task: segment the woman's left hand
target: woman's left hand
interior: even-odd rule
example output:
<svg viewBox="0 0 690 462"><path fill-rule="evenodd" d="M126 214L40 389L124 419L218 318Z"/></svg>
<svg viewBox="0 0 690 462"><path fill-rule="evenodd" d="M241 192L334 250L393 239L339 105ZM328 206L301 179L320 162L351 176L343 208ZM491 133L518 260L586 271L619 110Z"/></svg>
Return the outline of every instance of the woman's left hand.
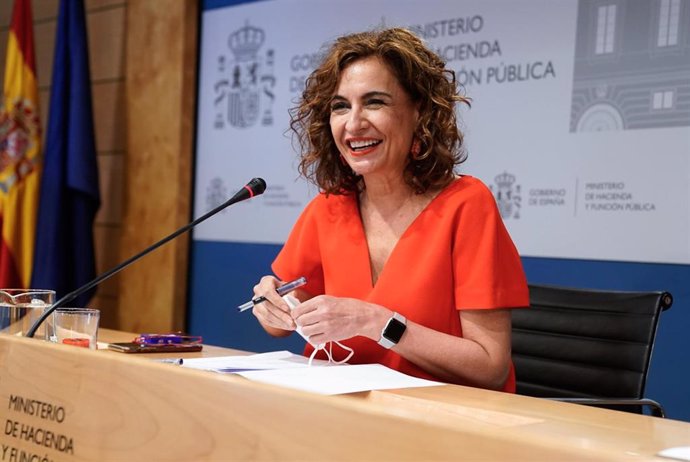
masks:
<svg viewBox="0 0 690 462"><path fill-rule="evenodd" d="M408 320L404 336L394 348L396 353L440 379L454 383L473 384L481 387L500 390L504 385L510 370L510 309L497 310L459 310L459 315L463 329L463 337L440 332ZM321 295L305 301L293 309L291 314L295 322L312 345L320 345L328 342L345 340L360 335L375 341L380 339L382 330L392 315L392 311L383 306L356 299Z"/></svg>
<svg viewBox="0 0 690 462"><path fill-rule="evenodd" d="M379 339L381 328L392 315L391 311L381 306L368 303L357 299L336 297L325 295L321 295L306 301L294 308L291 314L297 325L301 327L302 333L309 338L310 343L317 345L332 341L338 341L360 335L368 337L375 340Z"/></svg>

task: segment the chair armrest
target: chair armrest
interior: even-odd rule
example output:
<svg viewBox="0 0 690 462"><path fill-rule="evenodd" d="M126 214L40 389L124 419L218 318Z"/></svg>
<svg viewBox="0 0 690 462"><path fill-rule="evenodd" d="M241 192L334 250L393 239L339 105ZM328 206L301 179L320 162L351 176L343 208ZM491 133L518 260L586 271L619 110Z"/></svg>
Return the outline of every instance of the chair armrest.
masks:
<svg viewBox="0 0 690 462"><path fill-rule="evenodd" d="M658 417L665 418L665 412L661 404L653 400L644 398L640 399L598 398L547 398L552 400L585 405L604 406L610 406L614 407L619 406L629 406L633 405L649 407L653 416Z"/></svg>

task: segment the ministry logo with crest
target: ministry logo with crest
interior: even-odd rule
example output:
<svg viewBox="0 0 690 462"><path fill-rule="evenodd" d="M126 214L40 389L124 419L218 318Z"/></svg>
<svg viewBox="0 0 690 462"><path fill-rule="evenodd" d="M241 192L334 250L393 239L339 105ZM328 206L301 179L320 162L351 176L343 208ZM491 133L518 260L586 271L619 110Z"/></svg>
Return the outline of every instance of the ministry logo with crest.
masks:
<svg viewBox="0 0 690 462"><path fill-rule="evenodd" d="M215 93L214 106L216 110L214 128L221 129L227 124L237 128L253 127L260 119L263 126L273 125L273 105L275 98L274 90L276 79L273 70L275 57L273 48L262 51L266 35L264 30L246 23L245 26L231 33L228 39L229 55L221 54L218 58L219 79L214 86Z"/></svg>
<svg viewBox="0 0 690 462"><path fill-rule="evenodd" d="M497 175L494 179L495 184L490 186L490 188L497 202L500 214L503 219L513 218L520 219L521 195L521 188L519 184L515 184L516 176L505 171L504 173Z"/></svg>
<svg viewBox="0 0 690 462"><path fill-rule="evenodd" d="M221 205L229 198L226 186L222 178L218 177L214 177L208 184L206 194L206 205L208 211L212 210ZM223 213L227 210L223 210Z"/></svg>

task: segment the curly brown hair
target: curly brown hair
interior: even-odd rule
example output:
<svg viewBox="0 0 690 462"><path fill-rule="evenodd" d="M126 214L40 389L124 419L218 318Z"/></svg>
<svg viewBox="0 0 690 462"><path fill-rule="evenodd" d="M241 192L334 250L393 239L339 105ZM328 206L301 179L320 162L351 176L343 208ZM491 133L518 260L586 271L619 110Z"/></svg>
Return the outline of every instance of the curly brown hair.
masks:
<svg viewBox="0 0 690 462"><path fill-rule="evenodd" d="M411 99L419 108L419 119L415 134L421 145L420 153L408 162L404 172L404 180L416 193L421 194L432 188L442 188L453 180L455 166L463 162L467 156L462 148L463 136L457 126L455 107L457 103L469 104L469 99L459 93L454 71L447 69L443 60L410 31L400 28L363 32L340 37L331 44L320 64L306 80L306 87L297 106L290 110L291 119L290 127L296 135L302 152L299 170L303 176L317 185L323 192L331 194L346 194L360 191L364 182L341 159L330 129L331 101L335 93L343 70L355 61L372 56L379 58L388 66Z"/></svg>

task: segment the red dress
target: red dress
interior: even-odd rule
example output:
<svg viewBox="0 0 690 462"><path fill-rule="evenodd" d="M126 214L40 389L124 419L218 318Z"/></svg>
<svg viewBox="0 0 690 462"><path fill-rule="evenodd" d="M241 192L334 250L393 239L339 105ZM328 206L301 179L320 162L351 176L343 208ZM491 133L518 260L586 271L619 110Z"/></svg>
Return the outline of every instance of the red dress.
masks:
<svg viewBox="0 0 690 462"><path fill-rule="evenodd" d="M529 305L527 284L518 253L504 225L491 192L476 178L464 176L457 179L437 195L411 224L401 237L391 253L377 281L373 287L368 248L359 212L356 196L320 194L309 203L299 218L283 248L271 267L281 280L291 280L305 275L308 282L303 289L312 295L328 294L334 296L355 298L381 305L398 312L410 320L435 330L461 337L463 331L457 310L525 307ZM354 349L354 355L348 362L353 364L378 363L410 375L434 380L438 379L394 352L365 337L358 336L340 342ZM512 366L503 391L515 392L514 370ZM334 360L341 360L347 352L333 344ZM307 343L304 355L310 355L314 348Z"/></svg>

